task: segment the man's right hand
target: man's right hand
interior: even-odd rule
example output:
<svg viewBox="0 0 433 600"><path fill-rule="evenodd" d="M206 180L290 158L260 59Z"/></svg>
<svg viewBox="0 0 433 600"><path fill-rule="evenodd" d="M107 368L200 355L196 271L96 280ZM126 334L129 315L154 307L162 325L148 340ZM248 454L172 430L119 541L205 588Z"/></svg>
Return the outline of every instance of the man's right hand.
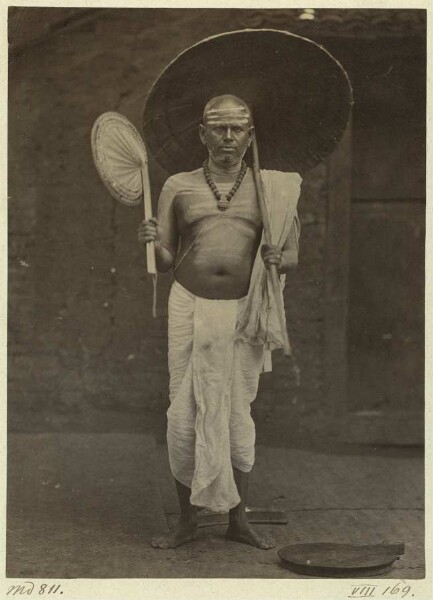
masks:
<svg viewBox="0 0 433 600"><path fill-rule="evenodd" d="M158 220L153 217L151 219L142 221L138 229L138 242L144 245L150 242L154 242L158 243L159 239L158 228Z"/></svg>

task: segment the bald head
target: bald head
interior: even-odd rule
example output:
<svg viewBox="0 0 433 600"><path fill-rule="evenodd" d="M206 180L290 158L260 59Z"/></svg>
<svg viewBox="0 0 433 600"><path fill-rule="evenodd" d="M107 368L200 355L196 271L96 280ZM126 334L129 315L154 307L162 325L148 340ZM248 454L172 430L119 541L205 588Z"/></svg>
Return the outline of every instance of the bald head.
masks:
<svg viewBox="0 0 433 600"><path fill-rule="evenodd" d="M235 170L240 168L241 162L254 135L254 129L249 108L245 101L233 95L228 94L212 98L206 105L203 114L203 123L199 125L199 133L202 143L207 146L210 163L225 170Z"/></svg>
<svg viewBox="0 0 433 600"><path fill-rule="evenodd" d="M204 109L203 116L203 125L212 124L221 119L228 118L235 118L248 126L252 125L252 119L251 112L246 102L237 96L229 94L225 94L223 95L217 96L208 101Z"/></svg>

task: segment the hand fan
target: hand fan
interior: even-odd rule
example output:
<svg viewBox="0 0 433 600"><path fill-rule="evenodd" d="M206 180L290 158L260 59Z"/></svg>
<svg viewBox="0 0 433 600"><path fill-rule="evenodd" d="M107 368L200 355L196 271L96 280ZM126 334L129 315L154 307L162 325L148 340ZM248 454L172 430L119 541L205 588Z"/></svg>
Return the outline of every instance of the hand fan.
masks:
<svg viewBox="0 0 433 600"><path fill-rule="evenodd" d="M94 163L103 182L110 193L115 199L128 206L138 206L143 198L145 219L149 220L152 216L152 208L146 147L139 133L129 120L121 114L114 112L107 112L100 115L94 123L91 134L91 141ZM154 243L150 241L147 245L147 270L149 274L156 275L155 252Z"/></svg>

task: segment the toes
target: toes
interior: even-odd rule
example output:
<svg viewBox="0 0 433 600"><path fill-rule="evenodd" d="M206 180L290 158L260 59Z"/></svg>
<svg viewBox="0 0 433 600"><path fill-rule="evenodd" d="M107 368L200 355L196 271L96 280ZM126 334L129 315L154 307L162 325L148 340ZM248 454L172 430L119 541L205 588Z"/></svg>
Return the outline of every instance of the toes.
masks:
<svg viewBox="0 0 433 600"><path fill-rule="evenodd" d="M165 549L169 547L166 541L162 538L153 538L150 543L151 543L152 547L156 548L160 548Z"/></svg>
<svg viewBox="0 0 433 600"><path fill-rule="evenodd" d="M231 530L229 529L226 533L226 538L230 540L251 545L260 549L268 550L273 548L276 546L275 541L271 538L265 538L261 537L253 530L248 529L244 530Z"/></svg>
<svg viewBox="0 0 433 600"><path fill-rule="evenodd" d="M276 544L272 538L256 538L256 545L259 549L263 549L265 550L274 548Z"/></svg>
<svg viewBox="0 0 433 600"><path fill-rule="evenodd" d="M265 549L265 550L274 548L276 545L274 541L272 540L265 540L267 541L263 541L257 546L261 549Z"/></svg>

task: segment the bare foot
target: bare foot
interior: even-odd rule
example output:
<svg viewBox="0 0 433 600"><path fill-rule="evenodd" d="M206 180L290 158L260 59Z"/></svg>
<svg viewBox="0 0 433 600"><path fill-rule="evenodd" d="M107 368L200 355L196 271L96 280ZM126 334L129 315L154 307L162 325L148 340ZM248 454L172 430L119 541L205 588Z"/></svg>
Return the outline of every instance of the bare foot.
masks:
<svg viewBox="0 0 433 600"><path fill-rule="evenodd" d="M238 521L230 523L226 533L226 538L230 540L251 545L261 549L270 549L275 547L275 541L270 537L261 535L254 530L247 521Z"/></svg>
<svg viewBox="0 0 433 600"><path fill-rule="evenodd" d="M198 528L196 523L178 523L174 531L164 535L152 538L151 545L155 548L167 549L176 547L191 541L195 539Z"/></svg>

